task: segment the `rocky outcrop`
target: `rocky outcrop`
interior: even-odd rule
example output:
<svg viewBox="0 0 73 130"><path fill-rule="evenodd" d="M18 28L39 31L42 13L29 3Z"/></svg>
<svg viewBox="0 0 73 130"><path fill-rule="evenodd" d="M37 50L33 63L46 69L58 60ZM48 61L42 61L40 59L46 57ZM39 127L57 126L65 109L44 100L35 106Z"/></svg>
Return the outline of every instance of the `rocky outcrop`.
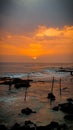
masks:
<svg viewBox="0 0 73 130"><path fill-rule="evenodd" d="M32 113L36 113L36 111L34 111L31 109L27 107L27 108L21 110L21 113L28 115L30 115Z"/></svg>
<svg viewBox="0 0 73 130"><path fill-rule="evenodd" d="M55 100L55 97L53 93L48 93L48 97L47 98L51 100Z"/></svg>

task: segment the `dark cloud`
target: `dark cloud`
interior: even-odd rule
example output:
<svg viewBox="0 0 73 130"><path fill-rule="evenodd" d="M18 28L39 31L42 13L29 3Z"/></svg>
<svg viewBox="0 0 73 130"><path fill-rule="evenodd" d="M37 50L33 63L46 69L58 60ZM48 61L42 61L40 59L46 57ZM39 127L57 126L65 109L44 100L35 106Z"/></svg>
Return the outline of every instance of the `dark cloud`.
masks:
<svg viewBox="0 0 73 130"><path fill-rule="evenodd" d="M37 26L42 24L48 26L57 27L57 26L61 27L65 25L73 25L73 0L33 0L35 1L31 0L0 0L0 26L1 26L0 28L3 28L11 32L17 33L21 32L30 31L36 28Z"/></svg>
<svg viewBox="0 0 73 130"><path fill-rule="evenodd" d="M0 0L0 14L8 14L10 12L14 5L14 2L11 0Z"/></svg>
<svg viewBox="0 0 73 130"><path fill-rule="evenodd" d="M66 17L65 21L68 20L66 21L70 22L70 24L73 24L73 0L59 0L60 5L62 9L65 19Z"/></svg>

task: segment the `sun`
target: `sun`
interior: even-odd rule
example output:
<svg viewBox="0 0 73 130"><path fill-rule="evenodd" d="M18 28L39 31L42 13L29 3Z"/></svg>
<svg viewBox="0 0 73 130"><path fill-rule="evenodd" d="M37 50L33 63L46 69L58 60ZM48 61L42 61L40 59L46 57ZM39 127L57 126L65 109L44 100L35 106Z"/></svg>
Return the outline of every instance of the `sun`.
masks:
<svg viewBox="0 0 73 130"><path fill-rule="evenodd" d="M36 57L31 57L35 60L38 58Z"/></svg>

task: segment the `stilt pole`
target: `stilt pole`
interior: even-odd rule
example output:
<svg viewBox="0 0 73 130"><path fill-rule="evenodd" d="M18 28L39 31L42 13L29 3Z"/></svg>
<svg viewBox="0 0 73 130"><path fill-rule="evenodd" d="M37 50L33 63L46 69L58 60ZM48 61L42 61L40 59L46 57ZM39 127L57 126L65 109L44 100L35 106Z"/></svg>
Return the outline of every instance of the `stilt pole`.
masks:
<svg viewBox="0 0 73 130"><path fill-rule="evenodd" d="M54 78L53 76L52 83L51 93L53 93L54 82Z"/></svg>
<svg viewBox="0 0 73 130"><path fill-rule="evenodd" d="M61 77L59 82L60 90L60 97L61 95Z"/></svg>
<svg viewBox="0 0 73 130"><path fill-rule="evenodd" d="M27 87L25 90L25 96L24 100L26 101L27 93Z"/></svg>

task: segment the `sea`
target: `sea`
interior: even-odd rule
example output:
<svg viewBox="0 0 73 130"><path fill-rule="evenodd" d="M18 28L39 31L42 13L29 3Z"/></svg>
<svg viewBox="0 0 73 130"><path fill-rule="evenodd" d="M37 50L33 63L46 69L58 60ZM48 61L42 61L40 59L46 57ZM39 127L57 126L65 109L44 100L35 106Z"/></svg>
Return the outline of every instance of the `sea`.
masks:
<svg viewBox="0 0 73 130"><path fill-rule="evenodd" d="M26 99L25 101L25 97L26 89L24 88L16 89L13 84L11 90L7 89L10 87L7 85L0 84L0 124L4 124L9 128L15 124L16 122L22 125L23 125L25 121L30 120L35 123L39 126L43 126L48 124L52 121L56 121L60 123L66 123L69 125L73 124L73 122L68 122L65 120L64 119L65 114L59 110L60 111L53 111L52 107L59 105L57 104L63 103L67 101L67 98L73 98L73 76L71 76L70 72L63 72L59 71L61 68L66 69L73 70L73 63L32 63L17 63L1 62L0 65L0 77L20 78L23 79L31 79L32 81L30 84L30 86L27 91ZM53 92L56 98L56 100L51 102L47 97L49 92L51 92L52 83L54 77L53 90ZM32 109L33 110L37 112L35 113L33 113L29 115L22 114L21 111L23 109L28 107ZM60 91L60 86L61 88L61 94Z"/></svg>

